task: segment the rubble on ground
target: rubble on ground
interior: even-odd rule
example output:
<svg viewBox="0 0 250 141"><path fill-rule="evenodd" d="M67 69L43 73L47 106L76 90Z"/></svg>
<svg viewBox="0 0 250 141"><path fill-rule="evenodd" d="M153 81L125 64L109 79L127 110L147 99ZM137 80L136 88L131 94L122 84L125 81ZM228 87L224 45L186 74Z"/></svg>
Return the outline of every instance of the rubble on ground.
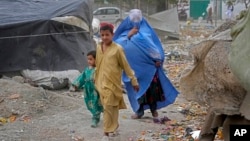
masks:
<svg viewBox="0 0 250 141"><path fill-rule="evenodd" d="M180 81L180 90L188 100L195 101L203 105L208 105L208 112L205 120L203 124L199 138L201 140L211 141L214 139L214 135L218 133L217 128L223 128L223 133L225 140L229 140L229 125L234 124L249 124L250 122L248 118L243 117L240 110L244 106L243 110L250 106L247 104L243 104L246 99L248 85L244 85L249 79L246 78L249 66L246 55L249 49L247 46L246 38L249 33L249 28L250 10L248 10L248 16L242 21L228 21L215 30L208 39L196 44L190 51L194 57L194 64L189 69L182 74ZM249 110L245 110L243 115L249 115Z"/></svg>

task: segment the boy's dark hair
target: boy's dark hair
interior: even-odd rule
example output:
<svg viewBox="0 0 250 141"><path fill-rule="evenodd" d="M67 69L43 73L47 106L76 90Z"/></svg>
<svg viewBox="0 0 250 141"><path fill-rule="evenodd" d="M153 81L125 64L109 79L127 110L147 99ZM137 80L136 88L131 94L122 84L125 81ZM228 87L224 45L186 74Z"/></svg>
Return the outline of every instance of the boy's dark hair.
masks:
<svg viewBox="0 0 250 141"><path fill-rule="evenodd" d="M96 59L96 51L94 50L87 53L87 56L91 55L92 56L93 56L94 59Z"/></svg>
<svg viewBox="0 0 250 141"><path fill-rule="evenodd" d="M100 28L100 32L102 30L109 30L112 34L113 32L113 25L107 23L103 23Z"/></svg>

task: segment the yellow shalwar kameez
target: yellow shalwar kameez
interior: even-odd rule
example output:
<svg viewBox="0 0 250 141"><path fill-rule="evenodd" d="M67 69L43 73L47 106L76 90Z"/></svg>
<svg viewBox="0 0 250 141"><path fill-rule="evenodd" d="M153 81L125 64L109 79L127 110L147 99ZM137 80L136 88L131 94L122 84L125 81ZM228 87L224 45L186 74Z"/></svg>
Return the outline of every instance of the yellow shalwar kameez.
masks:
<svg viewBox="0 0 250 141"><path fill-rule="evenodd" d="M119 125L118 122L119 113L119 109L126 109L126 106L123 97L121 78L123 70L124 70L126 74L130 79L133 86L138 85L138 83L133 71L130 67L125 56L124 52L122 47L114 42L112 42L109 47L108 46L104 53L102 50L101 43L97 45L96 55L96 59L95 84L98 91L100 95L100 97L104 110L103 114L104 132L108 133L113 132L117 129Z"/></svg>

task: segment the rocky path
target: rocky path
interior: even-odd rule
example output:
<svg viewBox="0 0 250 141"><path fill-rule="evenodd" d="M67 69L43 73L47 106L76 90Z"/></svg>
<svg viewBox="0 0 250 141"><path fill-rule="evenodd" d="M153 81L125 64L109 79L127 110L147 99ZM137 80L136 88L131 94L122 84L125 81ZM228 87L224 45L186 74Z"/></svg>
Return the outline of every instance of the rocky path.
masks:
<svg viewBox="0 0 250 141"><path fill-rule="evenodd" d="M1 115L0 138L1 141L39 141L37 140L45 141L80 141L81 139L85 141L99 141L102 136L102 120L99 127L95 128L90 128L91 116L88 110L87 110L81 97L81 92L70 92L67 90L53 91L44 90L41 88L32 87L25 83L20 83L13 80L0 79L0 84L1 90L0 92L2 100L0 104ZM194 127L196 125L190 122L187 124L183 124L187 122L186 116L188 113L181 112L189 103L180 95L175 103L167 107L160 110L159 111L160 118L168 118L171 125L167 125L167 123L154 123L150 113L146 110L145 117L139 120L132 120L130 117L133 113L129 106L128 100L125 93L124 96L128 109L120 111L120 126L119 130L120 134L120 141L125 141L130 140L139 141L140 139L147 138L152 141L164 138L158 134L168 127L180 126L179 131L175 131L181 136L185 134L185 129L189 125ZM4 118L7 122L2 122Z"/></svg>

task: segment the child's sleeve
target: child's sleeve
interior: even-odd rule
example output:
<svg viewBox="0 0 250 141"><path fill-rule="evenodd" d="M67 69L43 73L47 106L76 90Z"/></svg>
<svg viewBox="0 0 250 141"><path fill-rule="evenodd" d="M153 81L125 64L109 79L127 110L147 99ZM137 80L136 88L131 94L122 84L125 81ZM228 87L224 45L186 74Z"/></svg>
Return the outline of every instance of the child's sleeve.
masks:
<svg viewBox="0 0 250 141"><path fill-rule="evenodd" d="M79 89L83 89L84 87L86 75L85 77L85 71L84 71L80 74L82 75L80 75L73 81L72 85L77 87Z"/></svg>
<svg viewBox="0 0 250 141"><path fill-rule="evenodd" d="M133 86L137 86L138 84L137 79L134 72L131 68L128 62L127 61L127 60L124 53L123 49L121 48L119 51L118 56L118 60L120 65L123 69L128 77L129 79L130 77L131 83Z"/></svg>

